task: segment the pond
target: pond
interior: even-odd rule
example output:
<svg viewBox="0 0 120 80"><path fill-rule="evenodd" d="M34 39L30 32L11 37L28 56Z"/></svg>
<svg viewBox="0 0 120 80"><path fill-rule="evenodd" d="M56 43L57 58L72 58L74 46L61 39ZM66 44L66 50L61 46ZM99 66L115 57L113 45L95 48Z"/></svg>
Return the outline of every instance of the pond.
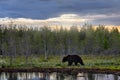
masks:
<svg viewBox="0 0 120 80"><path fill-rule="evenodd" d="M29 72L31 73L27 72L26 73L24 72L10 73L6 72L8 73L4 72L1 72L0 75L0 80L120 80L120 76L119 75L109 74L104 74L96 73L98 74L94 73L79 73L75 74L65 73L56 72L48 73L34 72Z"/></svg>

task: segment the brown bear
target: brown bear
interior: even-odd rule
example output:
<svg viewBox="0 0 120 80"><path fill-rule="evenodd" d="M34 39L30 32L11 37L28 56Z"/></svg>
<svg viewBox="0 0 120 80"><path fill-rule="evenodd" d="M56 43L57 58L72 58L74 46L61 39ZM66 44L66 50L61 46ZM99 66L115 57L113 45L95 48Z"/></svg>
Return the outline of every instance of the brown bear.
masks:
<svg viewBox="0 0 120 80"><path fill-rule="evenodd" d="M68 66L71 66L74 62L76 66L79 62L81 65L84 65L83 61L80 56L76 55L68 55L64 57L63 56L62 62L68 62Z"/></svg>

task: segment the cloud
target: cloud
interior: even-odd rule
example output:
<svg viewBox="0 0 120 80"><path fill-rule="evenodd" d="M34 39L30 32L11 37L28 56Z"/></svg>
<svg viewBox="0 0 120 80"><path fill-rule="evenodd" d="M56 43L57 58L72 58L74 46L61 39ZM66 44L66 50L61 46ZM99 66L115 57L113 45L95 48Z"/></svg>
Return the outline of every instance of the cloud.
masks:
<svg viewBox="0 0 120 80"><path fill-rule="evenodd" d="M5 17L20 18L27 18L36 19L40 19L44 20L52 18L57 18L61 15L66 14L75 14L84 19L84 18L88 18L88 20L91 16L108 15L107 17L105 16L101 17L101 19L97 18L94 17L94 20L90 21L94 24L101 23L111 23L117 25L119 25L119 21L120 17L118 17L118 16L120 13L120 4L119 6L120 0L21 0L0 0L0 16L1 18ZM109 17L113 15L113 14L117 16L110 18ZM88 16L89 14L89 18Z"/></svg>
<svg viewBox="0 0 120 80"><path fill-rule="evenodd" d="M120 25L119 20L120 22L120 15L116 15L114 16L110 16L102 18L96 19L92 21L91 22L97 25L99 24L110 25L115 25L116 26Z"/></svg>
<svg viewBox="0 0 120 80"><path fill-rule="evenodd" d="M1 18L0 20L0 24L10 24L12 22L15 24L31 24L29 25L33 24L31 25L38 24L44 26L44 25L57 26L61 25L68 26L76 25L80 25L87 21L87 19L82 18L79 16L75 14L64 14L62 15L61 15L58 17L51 18L43 20L35 19L29 19L23 18L19 18L13 19L15 18L11 18L5 17L7 18Z"/></svg>

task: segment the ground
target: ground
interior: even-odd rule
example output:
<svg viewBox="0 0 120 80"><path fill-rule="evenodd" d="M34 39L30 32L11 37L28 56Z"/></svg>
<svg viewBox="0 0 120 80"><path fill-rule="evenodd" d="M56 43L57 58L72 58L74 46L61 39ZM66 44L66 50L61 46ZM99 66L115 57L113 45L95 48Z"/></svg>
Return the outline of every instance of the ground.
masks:
<svg viewBox="0 0 120 80"><path fill-rule="evenodd" d="M85 66L77 65L79 66L72 66L68 67L67 63L62 63L62 56L50 56L49 55L48 60L44 60L44 57L43 56L37 57L29 57L28 62L26 65L25 58L26 57L21 56L20 58L20 56L15 58L13 61L12 65L9 64L10 60L9 57L0 58L0 66L4 65L6 69L7 68L32 68L36 67L41 68L85 68L89 69L93 68L102 69L115 69L120 70L120 55L105 55L107 56L103 55L83 55L81 56L84 62Z"/></svg>

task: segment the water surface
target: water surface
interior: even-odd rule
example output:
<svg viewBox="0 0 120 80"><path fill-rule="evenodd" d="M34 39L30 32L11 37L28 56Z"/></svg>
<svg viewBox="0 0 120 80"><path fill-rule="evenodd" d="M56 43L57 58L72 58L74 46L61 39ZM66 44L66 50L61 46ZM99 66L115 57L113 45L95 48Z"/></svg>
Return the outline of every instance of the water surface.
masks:
<svg viewBox="0 0 120 80"><path fill-rule="evenodd" d="M47 73L34 72L30 73L32 72L28 73L27 71L27 73L23 72L13 73L7 73L4 72L0 73L0 80L120 80L120 76L119 75L109 74L101 74L87 73L79 73L75 74L65 73L61 73L57 72Z"/></svg>

